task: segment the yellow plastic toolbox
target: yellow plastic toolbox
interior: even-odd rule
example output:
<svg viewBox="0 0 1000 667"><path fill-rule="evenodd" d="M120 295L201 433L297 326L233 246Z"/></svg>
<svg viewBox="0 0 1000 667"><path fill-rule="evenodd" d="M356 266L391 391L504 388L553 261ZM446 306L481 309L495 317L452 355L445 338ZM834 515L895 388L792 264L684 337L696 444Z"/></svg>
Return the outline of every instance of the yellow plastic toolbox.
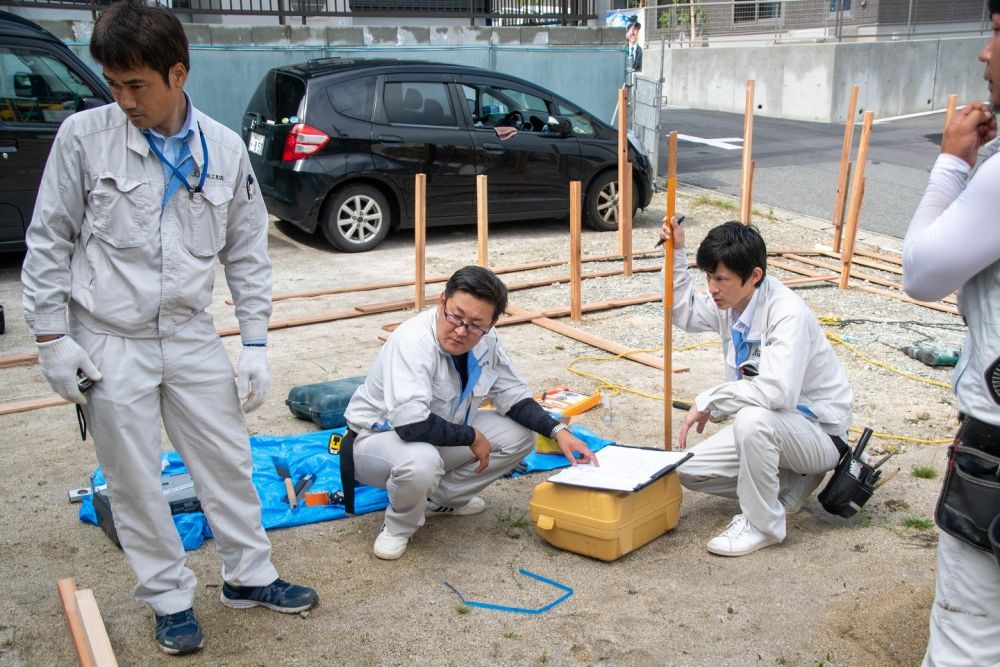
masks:
<svg viewBox="0 0 1000 667"><path fill-rule="evenodd" d="M545 481L534 488L530 503L531 516L537 532L545 541L558 548L606 561L613 561L659 537L675 527L678 522L682 495L682 490L676 471L672 471L636 492L622 492L600 490Z"/></svg>

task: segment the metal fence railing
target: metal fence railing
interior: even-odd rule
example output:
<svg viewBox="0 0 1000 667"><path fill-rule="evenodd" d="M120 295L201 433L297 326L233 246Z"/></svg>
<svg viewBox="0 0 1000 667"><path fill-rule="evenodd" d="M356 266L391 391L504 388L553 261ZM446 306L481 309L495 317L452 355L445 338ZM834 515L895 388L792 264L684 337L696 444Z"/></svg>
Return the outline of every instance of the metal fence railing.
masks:
<svg viewBox="0 0 1000 667"><path fill-rule="evenodd" d="M281 25L289 19L301 20L304 26L309 19L336 17L368 18L401 17L467 19L471 24L502 25L584 25L597 18L594 0L161 0L177 12L192 15L233 16L274 16ZM88 11L95 15L109 5L111 0L0 0L0 7Z"/></svg>
<svg viewBox="0 0 1000 667"><path fill-rule="evenodd" d="M644 24L652 28L644 33L647 43L665 39L673 46L698 46L736 42L778 43L800 41L838 41L880 39L906 39L930 36L966 36L986 34L990 29L987 0L785 0L770 1L749 0L660 0L646 4Z"/></svg>

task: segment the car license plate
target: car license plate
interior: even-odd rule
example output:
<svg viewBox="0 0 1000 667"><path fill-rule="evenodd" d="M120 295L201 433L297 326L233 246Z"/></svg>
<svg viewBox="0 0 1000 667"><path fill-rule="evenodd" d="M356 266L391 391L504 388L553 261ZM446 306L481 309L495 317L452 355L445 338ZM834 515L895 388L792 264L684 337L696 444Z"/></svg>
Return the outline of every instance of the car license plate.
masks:
<svg viewBox="0 0 1000 667"><path fill-rule="evenodd" d="M262 156L265 138L262 134L251 132L248 147L248 151Z"/></svg>

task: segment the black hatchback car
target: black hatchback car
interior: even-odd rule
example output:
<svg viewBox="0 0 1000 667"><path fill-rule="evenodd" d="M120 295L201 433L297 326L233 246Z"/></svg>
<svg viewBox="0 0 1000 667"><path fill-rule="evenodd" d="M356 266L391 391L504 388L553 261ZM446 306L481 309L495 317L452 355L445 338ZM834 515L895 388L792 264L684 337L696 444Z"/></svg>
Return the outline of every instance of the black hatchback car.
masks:
<svg viewBox="0 0 1000 667"><path fill-rule="evenodd" d="M242 123L243 137L270 213L312 233L318 226L332 245L343 251L360 252L376 247L393 228L413 227L415 173L427 174L426 213L428 224L441 225L476 221L476 175L487 175L490 222L561 217L569 214L569 181L581 180L585 201L585 223L598 230L617 230L617 130L560 96L515 77L473 67L414 61L331 58L272 69L267 73L248 104ZM633 203L636 209L647 207L652 194L650 162L638 143L630 137L629 156L633 166Z"/></svg>
<svg viewBox="0 0 1000 667"><path fill-rule="evenodd" d="M62 41L33 22L6 12L0 12L0 184L0 251L23 251L25 232L30 222L41 177L56 132L64 119L79 110L100 106L112 101L111 90Z"/></svg>

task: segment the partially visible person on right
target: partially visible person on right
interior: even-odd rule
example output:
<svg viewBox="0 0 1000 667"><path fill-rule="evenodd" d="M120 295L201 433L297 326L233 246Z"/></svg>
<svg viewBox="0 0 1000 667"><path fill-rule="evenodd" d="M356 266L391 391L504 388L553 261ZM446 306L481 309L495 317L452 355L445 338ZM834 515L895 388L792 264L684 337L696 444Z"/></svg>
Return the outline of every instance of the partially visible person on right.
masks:
<svg viewBox="0 0 1000 667"><path fill-rule="evenodd" d="M948 453L948 469L934 518L940 528L935 599L931 610L928 646L923 662L924 667L1000 665L1000 242L1000 156L993 147L970 179L981 148L997 137L996 113L1000 112L1000 0L988 0L993 36L978 56L984 67L991 103L972 102L957 112L944 131L941 155L937 158L924 194L905 237L903 252L903 288L913 298L933 302L959 289L959 308L968 328L953 382L959 408L960 427Z"/></svg>

